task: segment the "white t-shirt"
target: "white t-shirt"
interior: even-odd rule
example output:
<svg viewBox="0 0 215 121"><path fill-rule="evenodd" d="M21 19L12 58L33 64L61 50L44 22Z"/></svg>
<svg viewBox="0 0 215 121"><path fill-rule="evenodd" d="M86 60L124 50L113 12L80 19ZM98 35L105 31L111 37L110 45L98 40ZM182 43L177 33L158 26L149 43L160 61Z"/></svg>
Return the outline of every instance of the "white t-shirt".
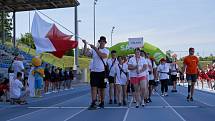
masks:
<svg viewBox="0 0 215 121"><path fill-rule="evenodd" d="M170 67L168 63L164 63L166 64L160 64L157 69L157 70L159 73L159 77L161 80L165 79L169 79L169 75L168 74Z"/></svg>
<svg viewBox="0 0 215 121"><path fill-rule="evenodd" d="M16 77L17 76L17 72L22 72L23 69L24 71L24 65L22 61L15 60L12 65L12 67L14 71L14 76ZM24 78L24 73L22 73L22 78Z"/></svg>
<svg viewBox="0 0 215 121"><path fill-rule="evenodd" d="M139 70L140 70L144 67L142 66L146 64L147 66L147 63L145 58L141 57L139 58L133 57L129 59L128 65L130 65L137 66L138 63L138 65L138 69L133 69L135 70L130 70L130 77L139 77L146 76L146 71L142 72L139 72L138 74L138 70L139 68Z"/></svg>
<svg viewBox="0 0 215 121"><path fill-rule="evenodd" d="M115 66L116 78L116 84L125 85L126 85L126 83L128 79L126 75L124 74L127 73L128 73L128 65L125 63L121 64L123 65L118 64ZM120 71L120 67L121 69L125 72Z"/></svg>
<svg viewBox="0 0 215 121"><path fill-rule="evenodd" d="M155 63L155 61L153 61L153 65L152 66L152 62L149 58L150 63L149 64L149 71L151 71L151 74L149 74L149 80L154 80L155 79L153 69L156 69L157 67Z"/></svg>
<svg viewBox="0 0 215 121"><path fill-rule="evenodd" d="M92 59L93 59L91 71L96 72L101 72L105 71L103 62L102 61L94 49L91 49L90 52L92 55ZM105 48L101 49L99 49L100 52L101 50L101 52L106 54L109 55L109 50ZM107 60L107 58L103 59L104 63L106 64Z"/></svg>
<svg viewBox="0 0 215 121"><path fill-rule="evenodd" d="M118 65L119 62L118 62L118 60L115 58L115 59L110 58L107 60L107 63L109 67L109 70L110 70L109 76L111 76L114 77L116 72L115 72L115 69L114 69L116 65ZM112 63L114 62L113 66L112 66ZM114 60L115 60L115 63ZM111 67L112 66L112 67Z"/></svg>
<svg viewBox="0 0 215 121"><path fill-rule="evenodd" d="M23 87L23 86L22 82L17 79L16 79L11 83L10 87L11 85L10 90L11 91L10 96L12 98L19 98L21 95L21 90Z"/></svg>
<svg viewBox="0 0 215 121"><path fill-rule="evenodd" d="M173 63L170 64L171 75L177 75L178 65Z"/></svg>

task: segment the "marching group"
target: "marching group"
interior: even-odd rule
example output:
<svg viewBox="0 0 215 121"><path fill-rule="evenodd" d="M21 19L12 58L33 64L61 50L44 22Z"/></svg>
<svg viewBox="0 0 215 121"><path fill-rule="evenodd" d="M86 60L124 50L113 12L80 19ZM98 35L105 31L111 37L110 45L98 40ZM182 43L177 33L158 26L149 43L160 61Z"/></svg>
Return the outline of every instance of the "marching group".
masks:
<svg viewBox="0 0 215 121"><path fill-rule="evenodd" d="M135 102L137 109L140 105L144 107L148 103L152 102L151 96L157 85L159 82L161 85L161 96L168 96L168 83L171 82L173 86L171 92L177 92L176 86L178 80L184 80L182 75L186 75L186 80L188 83L188 93L187 100L192 102L196 80L207 80L209 87L213 88L212 83L215 78L215 68L214 64L203 71L198 69L199 62L198 58L194 54L194 48L189 48L189 55L184 58L182 70L175 61L168 64L165 58L160 59L159 63L156 63L154 58L139 48L134 48L134 56L117 56L117 51L113 50L111 52L104 46L107 42L105 37L102 35L98 41L99 45L98 47L87 43L87 41L83 40L84 45L83 54L93 58L89 66L90 74L91 96L92 102L88 109L97 109L97 101L100 108L104 108L105 94L105 90L108 82L109 92L109 104L117 104L120 106L126 106L128 102L128 93L131 93L133 97L133 102ZM59 92L61 88L66 90L71 88L71 83L73 79L73 75L72 68L64 70L47 64L43 67L41 60L32 59L32 67L28 69L25 68L23 62L24 56L18 55L9 69L8 73L9 73L8 79L4 79L3 83L0 84L0 96L6 95L7 99L12 100L18 100L20 104L26 104L26 97L30 96L33 97L41 97L41 93L43 92L47 94L51 92ZM92 48L89 51L87 48L87 44ZM108 59L109 53L111 57Z"/></svg>
<svg viewBox="0 0 215 121"><path fill-rule="evenodd" d="M98 41L99 45L98 47L88 43L86 40L82 40L84 44L83 54L92 58L89 68L90 68L90 74L91 96L92 100L91 104L88 109L91 110L97 109L97 107L104 108L105 89L108 82L109 86L109 104L118 104L119 106L123 106L127 105L128 92L132 92L133 100L136 104L137 109L140 105L144 107L148 103L152 102L151 96L153 91L157 85L158 79L161 84L161 96L168 96L168 85L170 78L174 86L170 92L177 92L176 88L176 84L178 79L179 67L176 62L167 63L165 58L162 58L157 66L154 58L149 56L149 54L143 51L139 48L134 48L134 56L130 57L117 56L117 52L114 50L110 51L104 46L107 42L105 37L102 35ZM189 48L189 55L185 57L183 64L185 64L181 70L182 74L186 73L186 79L188 83L188 92L187 101L193 101L193 96L195 83L197 79L198 69L198 58L194 54L194 48ZM86 49L88 44L92 49ZM111 56L108 60L109 52Z"/></svg>

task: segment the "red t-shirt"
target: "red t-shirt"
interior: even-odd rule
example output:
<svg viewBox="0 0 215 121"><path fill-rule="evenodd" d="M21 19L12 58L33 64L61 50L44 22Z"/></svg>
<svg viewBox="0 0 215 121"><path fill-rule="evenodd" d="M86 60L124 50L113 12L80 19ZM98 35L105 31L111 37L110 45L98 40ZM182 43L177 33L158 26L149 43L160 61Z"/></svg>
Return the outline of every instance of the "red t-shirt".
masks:
<svg viewBox="0 0 215 121"><path fill-rule="evenodd" d="M198 65L199 61L197 57L192 55L188 55L190 56L186 56L184 59L184 62L183 62L186 66L186 74L197 74L198 72Z"/></svg>

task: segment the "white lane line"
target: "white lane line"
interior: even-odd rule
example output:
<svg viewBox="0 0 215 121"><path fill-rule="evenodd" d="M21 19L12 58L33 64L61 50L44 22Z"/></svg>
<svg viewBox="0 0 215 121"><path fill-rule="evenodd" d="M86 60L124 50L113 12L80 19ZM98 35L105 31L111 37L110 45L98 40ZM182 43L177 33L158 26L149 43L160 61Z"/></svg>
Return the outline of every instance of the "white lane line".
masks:
<svg viewBox="0 0 215 121"><path fill-rule="evenodd" d="M127 119L128 114L130 110L131 105L133 101L133 98L132 98L128 107L127 106L127 110L123 119L123 121L126 121Z"/></svg>
<svg viewBox="0 0 215 121"><path fill-rule="evenodd" d="M30 115L34 113L36 113L40 111L47 110L45 109L39 109L39 110L28 113L27 113L23 115L18 116L14 118L7 120L8 121L12 121L17 119L20 118ZM83 96L73 98L69 100L63 101L63 102L52 105L49 107L52 107L66 103L72 100L75 100L84 96L88 95L90 93L86 93L88 94L82 95Z"/></svg>
<svg viewBox="0 0 215 121"><path fill-rule="evenodd" d="M61 107L55 106L57 107L27 107L30 109L83 109L88 107ZM157 109L162 108L172 108L170 107L177 108L200 108L200 106L147 106L143 108L147 108L150 109L159 108ZM128 109L128 107L105 107L105 109ZM133 107L130 106L130 108L137 108L135 106Z"/></svg>
<svg viewBox="0 0 215 121"><path fill-rule="evenodd" d="M157 94L169 107L182 121L186 121L173 107L162 97L157 93Z"/></svg>
<svg viewBox="0 0 215 121"><path fill-rule="evenodd" d="M202 101L203 100L197 99L195 98L194 102L196 100L197 101L203 104L204 104L209 107L215 107L215 105L212 105ZM186 97L186 94L185 94L181 92L178 93Z"/></svg>
<svg viewBox="0 0 215 121"><path fill-rule="evenodd" d="M71 119L82 112L86 110L88 108L85 108L80 111L76 113L64 120L65 121L67 121Z"/></svg>
<svg viewBox="0 0 215 121"><path fill-rule="evenodd" d="M171 106L167 105L169 106L147 106L143 108L150 108L148 109L155 108L200 108L200 106Z"/></svg>
<svg viewBox="0 0 215 121"><path fill-rule="evenodd" d="M43 101L53 98L60 96L70 95L69 94L68 92L68 94L58 95L54 96L46 97L40 99L28 101L28 103L33 103L41 101ZM15 107L20 107L24 105L11 105L13 106L1 108L0 111L5 109L9 109ZM85 91L86 89L82 89L79 91ZM33 98L35 97L30 97ZM76 93L75 91L74 93ZM88 90L89 89L87 89L87 90Z"/></svg>

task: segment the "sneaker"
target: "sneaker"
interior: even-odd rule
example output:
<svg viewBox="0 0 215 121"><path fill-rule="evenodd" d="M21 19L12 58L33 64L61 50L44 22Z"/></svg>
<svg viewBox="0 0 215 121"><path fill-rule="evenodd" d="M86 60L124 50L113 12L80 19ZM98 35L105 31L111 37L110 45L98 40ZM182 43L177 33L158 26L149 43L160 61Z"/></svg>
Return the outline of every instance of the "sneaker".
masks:
<svg viewBox="0 0 215 121"><path fill-rule="evenodd" d="M143 100L141 104L143 108L145 105L145 101Z"/></svg>
<svg viewBox="0 0 215 121"><path fill-rule="evenodd" d="M145 99L145 103L149 103L150 101L147 99Z"/></svg>
<svg viewBox="0 0 215 121"><path fill-rule="evenodd" d="M96 110L97 108L97 106L95 104L91 104L88 108L88 110Z"/></svg>
<svg viewBox="0 0 215 121"><path fill-rule="evenodd" d="M190 101L193 101L193 97L190 97Z"/></svg>
<svg viewBox="0 0 215 121"><path fill-rule="evenodd" d="M50 94L52 92L47 92L44 94Z"/></svg>
<svg viewBox="0 0 215 121"><path fill-rule="evenodd" d="M113 102L110 98L109 103L110 104L114 103Z"/></svg>
<svg viewBox="0 0 215 121"><path fill-rule="evenodd" d="M165 96L163 92L161 95L163 98Z"/></svg>
<svg viewBox="0 0 215 121"><path fill-rule="evenodd" d="M148 101L151 102L152 102L151 98L148 98Z"/></svg>
<svg viewBox="0 0 215 121"><path fill-rule="evenodd" d="M28 104L27 101L21 101L17 104L22 105L24 105Z"/></svg>
<svg viewBox="0 0 215 121"><path fill-rule="evenodd" d="M127 104L125 100L123 102L123 106L126 106Z"/></svg>
<svg viewBox="0 0 215 121"><path fill-rule="evenodd" d="M117 104L120 106L122 106L122 103Z"/></svg>
<svg viewBox="0 0 215 121"><path fill-rule="evenodd" d="M138 108L139 108L139 104L137 103L135 107Z"/></svg>
<svg viewBox="0 0 215 121"><path fill-rule="evenodd" d="M175 92L175 90L171 90L171 92Z"/></svg>
<svg viewBox="0 0 215 121"><path fill-rule="evenodd" d="M117 102L115 98L114 100L114 104L117 104Z"/></svg>
<svg viewBox="0 0 215 121"><path fill-rule="evenodd" d="M133 99L133 103L136 103L136 101L137 100Z"/></svg>
<svg viewBox="0 0 215 121"><path fill-rule="evenodd" d="M165 94L164 92L164 96L168 96L168 95L167 91Z"/></svg>
<svg viewBox="0 0 215 121"><path fill-rule="evenodd" d="M101 102L99 105L100 108L104 108L104 102Z"/></svg>
<svg viewBox="0 0 215 121"><path fill-rule="evenodd" d="M190 99L190 95L188 95L186 99L187 99L188 102Z"/></svg>

